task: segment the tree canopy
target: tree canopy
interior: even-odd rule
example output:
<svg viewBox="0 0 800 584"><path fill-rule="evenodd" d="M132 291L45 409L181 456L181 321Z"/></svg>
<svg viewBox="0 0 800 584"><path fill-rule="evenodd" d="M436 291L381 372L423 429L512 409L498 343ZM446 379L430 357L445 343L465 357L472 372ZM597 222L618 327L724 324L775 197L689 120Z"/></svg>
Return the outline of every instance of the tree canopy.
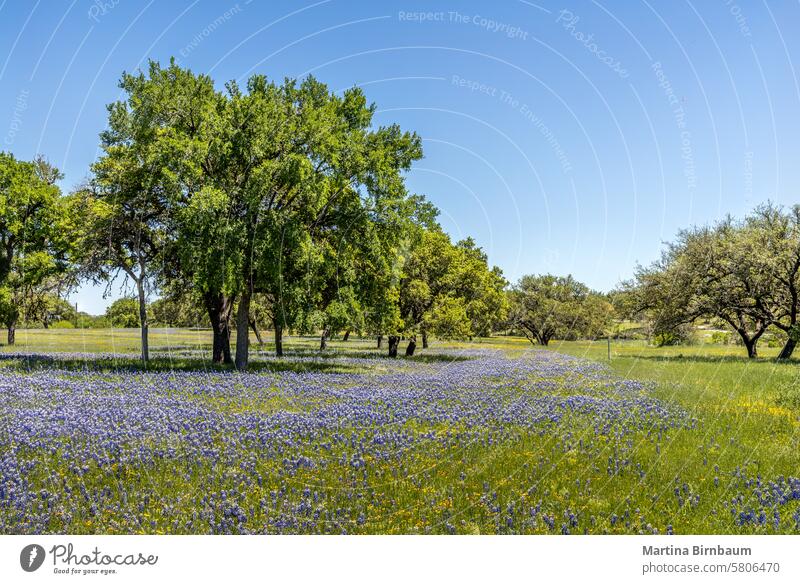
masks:
<svg viewBox="0 0 800 584"><path fill-rule="evenodd" d="M524 275L511 290L511 322L520 329L530 342L546 346L554 338L572 340L579 338L596 338L606 334L613 315L613 308L610 302L600 294L592 291L585 285L577 281L570 275L564 277L545 274L545 275Z"/></svg>
<svg viewBox="0 0 800 584"><path fill-rule="evenodd" d="M798 316L800 297L800 207L785 209L770 203L759 207L741 221L728 217L714 225L697 227L680 232L675 242L669 244L661 259L652 265L638 270L635 281L626 285L631 301L629 307L631 314L646 314L654 323L657 331L669 331L702 318L717 318L738 334L750 358L757 357L757 342L771 326L784 332L788 338L778 358L790 358L798 338Z"/></svg>
<svg viewBox="0 0 800 584"><path fill-rule="evenodd" d="M17 160L11 153L0 152L0 316L8 330L8 344L14 344L16 326L25 308L35 305L42 295L53 292L66 284L62 279L67 270L70 250L74 248L68 235L73 224L62 203L61 192L55 182L61 178L61 173L41 157L29 162Z"/></svg>

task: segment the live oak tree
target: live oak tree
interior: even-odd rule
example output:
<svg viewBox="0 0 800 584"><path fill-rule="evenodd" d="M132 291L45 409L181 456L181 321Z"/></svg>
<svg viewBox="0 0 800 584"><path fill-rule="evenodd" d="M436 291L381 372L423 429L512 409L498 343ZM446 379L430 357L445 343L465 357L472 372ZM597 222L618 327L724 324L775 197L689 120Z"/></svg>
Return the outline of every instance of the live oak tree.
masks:
<svg viewBox="0 0 800 584"><path fill-rule="evenodd" d="M747 237L740 249L742 258L763 284L753 296L753 305L749 311L753 318L769 323L786 333L787 341L778 356L779 360L791 358L800 336L800 324L797 319L800 312L800 204L787 209L769 203L759 207L744 220L742 228Z"/></svg>
<svg viewBox="0 0 800 584"><path fill-rule="evenodd" d="M44 291L44 283L56 281L67 270L70 245L64 235L70 219L62 207L61 194L56 182L61 178L60 172L42 158L29 162L17 160L12 154L0 152L0 315L8 331L8 344L14 344L17 323L21 315L21 308L31 300L31 295Z"/></svg>
<svg viewBox="0 0 800 584"><path fill-rule="evenodd" d="M150 62L147 72L124 73L119 84L126 94L126 100L110 105L110 127L123 138L119 152L112 151L105 158L129 154L131 163L121 167L133 179L122 183L140 188L127 188L128 193L136 194L154 216L151 224L141 220L142 216L130 215L129 227L135 255L142 257L145 268L157 268L154 273L148 270L135 274L142 284L153 284L152 275L163 288L189 290L201 298L213 330L212 357L214 362L231 362L229 322L235 299L234 263L238 258L228 253L226 220L229 211L224 187L228 185L233 169L227 167L229 152L225 147L225 102L210 78L179 67L173 61L166 69L155 62ZM150 168L152 174L137 174L138 170Z"/></svg>
<svg viewBox="0 0 800 584"><path fill-rule="evenodd" d="M729 217L711 226L696 227L680 232L675 242L671 243L658 262L638 270L635 283L629 286L629 292L639 313L647 311L657 330L668 332L701 318L716 318L726 323L738 334L750 358L757 357L757 342L771 325L787 333L788 339L778 358L789 358L797 341L800 282L800 208L785 210L770 203L758 208L743 220L737 221Z"/></svg>
<svg viewBox="0 0 800 584"><path fill-rule="evenodd" d="M415 226L428 205L422 198L412 197L397 200L394 209L385 209L379 216L353 196L351 200L336 207L336 223L342 227L315 240L315 261L310 265L307 298L309 304L307 328L322 331L320 348L324 349L329 337L343 330L346 338L350 332L368 330L382 334L393 333L400 327L398 314L391 304L397 300L392 291L393 282L399 279L398 249L409 230Z"/></svg>
<svg viewBox="0 0 800 584"><path fill-rule="evenodd" d="M123 74L119 85L128 98L108 105L108 128L101 133L101 156L92 166L92 175L88 184L74 194L76 207L84 213L85 221L78 235L81 256L79 260L86 274L93 278L110 284L120 274L134 285L138 306L142 360L146 363L149 359L147 300L160 274L166 239L172 234L168 226L168 213L177 193L178 185L171 164L175 154L163 145L162 130L166 122L164 113L157 106L169 101L173 96L159 94L143 75ZM181 107L177 101L172 107Z"/></svg>
<svg viewBox="0 0 800 584"><path fill-rule="evenodd" d="M270 109L260 102L277 95L280 114L285 116L279 125L285 133L278 138L267 136L267 142L275 151L253 172L255 179L248 197L257 213L246 214L244 232L250 245L243 264L245 280L236 331L244 327L244 307L250 293L256 291L269 294L283 321L297 318L308 277L308 267L322 242L336 247L354 245L339 235L355 221L367 217L375 223L390 222L408 198L402 174L421 154L420 140L416 135L402 131L396 125L371 129L374 106L368 104L359 89L348 90L340 97L333 94L322 84L310 77L299 84L289 81L278 87L258 76L251 79L247 94L241 96L242 106L264 113L263 128L253 132L252 141L262 140L267 130L276 126ZM246 366L246 345L237 348L237 367ZM244 106L248 100L254 100L250 106Z"/></svg>
<svg viewBox="0 0 800 584"><path fill-rule="evenodd" d="M507 282L498 266L489 267L488 257L472 238L468 237L456 244L461 258L461 281L455 294L463 299L472 334L476 336L490 336L495 327L507 320L508 310L508 299L505 291ZM427 345L423 336L423 348Z"/></svg>
<svg viewBox="0 0 800 584"><path fill-rule="evenodd" d="M426 324L430 327L433 308L443 309L443 299L457 286L459 268L457 249L452 244L448 235L436 226L433 228L420 230L406 261L404 262L399 294L400 316L403 322L405 336L409 337L406 355L412 356L416 349L418 334L427 334ZM463 322L458 324L465 336L469 335L471 331L466 312L462 312Z"/></svg>
<svg viewBox="0 0 800 584"><path fill-rule="evenodd" d="M675 281L673 286L681 286L692 295L685 311L693 320L700 317L715 317L727 323L740 337L750 358L757 357L757 342L772 323L772 318L759 313L758 307L772 287L771 278L758 265L757 256L751 253L752 230L727 218L714 226L690 229L680 233L677 242L671 246L670 252L674 259L675 264L671 270L671 276Z"/></svg>
<svg viewBox="0 0 800 584"><path fill-rule="evenodd" d="M243 89L233 82L218 93L209 78L192 74L172 63L166 69L152 62L147 75L125 76L122 84L131 95L129 102L148 112L156 133L155 150L163 155L166 180L176 179L178 195L170 201L169 223L176 240L167 244L171 250L166 277L184 279L205 297L215 333L214 358L227 360L230 310L236 305L237 342L235 364L241 370L248 366L250 307L254 294L263 294L273 311L277 353L281 351L281 330L295 323L302 309L309 258L313 256L316 244L342 228L341 208L360 207L379 223L407 197L401 173L421 156L420 139L393 126L371 129L374 106L368 105L360 89L352 89L337 97L316 80L273 82L258 74L250 78Z"/></svg>
<svg viewBox="0 0 800 584"><path fill-rule="evenodd" d="M489 268L486 255L470 238L454 244L438 225L421 230L403 267L399 295L400 313L405 334L409 339L405 355L412 356L416 350L418 334L423 338L423 348L427 346L429 333L446 338L466 338L478 334L487 334L495 323L504 319L506 308L504 293L505 281L497 268Z"/></svg>
<svg viewBox="0 0 800 584"><path fill-rule="evenodd" d="M603 334L611 322L613 310L609 302L569 275L564 277L547 274L545 275L527 275L522 277L510 292L511 312L511 320L514 325L520 328L531 343L538 343L546 347L553 338L595 338Z"/></svg>

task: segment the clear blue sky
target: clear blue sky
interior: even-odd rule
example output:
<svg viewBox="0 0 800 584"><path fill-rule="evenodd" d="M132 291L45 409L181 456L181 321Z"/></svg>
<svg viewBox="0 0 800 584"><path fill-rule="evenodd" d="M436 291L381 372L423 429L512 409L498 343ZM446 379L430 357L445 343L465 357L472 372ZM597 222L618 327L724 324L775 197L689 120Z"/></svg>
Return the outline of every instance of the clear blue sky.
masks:
<svg viewBox="0 0 800 584"><path fill-rule="evenodd" d="M172 55L197 72L209 73L220 84L258 72L277 79L313 74L337 91L359 84L378 106L377 123L397 122L423 136L426 156L408 176L411 190L427 195L441 210L441 222L454 237L473 235L511 280L530 272L571 273L595 288L607 290L631 275L636 263L651 262L680 227L716 220L728 212L738 216L766 199L793 204L799 192L800 70L800 4L792 2L706 2L604 1L393 2L313 1L165 2L124 0L0 1L0 148L27 159L41 152L65 171L64 190L80 183L98 152L98 134L106 124L105 104L120 98L116 83L121 73L145 66L148 58L166 62ZM111 300L98 289L83 288L73 298L83 310L99 314Z"/></svg>

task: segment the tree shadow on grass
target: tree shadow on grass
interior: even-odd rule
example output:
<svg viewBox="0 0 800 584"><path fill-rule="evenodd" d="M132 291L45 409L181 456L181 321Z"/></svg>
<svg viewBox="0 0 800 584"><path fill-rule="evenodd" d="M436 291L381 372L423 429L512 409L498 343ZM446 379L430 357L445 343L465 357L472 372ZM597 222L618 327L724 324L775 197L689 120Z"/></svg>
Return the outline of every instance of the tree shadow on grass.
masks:
<svg viewBox="0 0 800 584"><path fill-rule="evenodd" d="M235 372L233 365L215 364L206 359L179 357L152 357L146 367L138 358L114 357L87 357L73 358L47 354L15 355L0 355L0 370L8 370L28 372L52 370L81 371L96 373L133 373L137 372L160 373L177 371L184 372L216 372L220 373ZM305 360L301 361L289 359L277 360L266 361L254 360L249 363L248 373L308 372L323 373L355 373L364 372L364 367L349 363Z"/></svg>
<svg viewBox="0 0 800 584"><path fill-rule="evenodd" d="M212 363L208 358L180 355L153 355L146 366L136 356L91 354L77 356L68 354L48 353L0 353L0 370L9 370L29 372L51 370L81 371L97 373L140 372L161 373L174 371L189 372L235 372L233 365ZM408 362L427 363L463 361L472 359L463 355L440 353L418 354L412 357L389 358L385 353L367 351L323 352L302 349L289 351L281 358L265 351L256 352L248 365L248 373L278 373L283 372L306 373L364 373L370 370L370 361L383 364Z"/></svg>
<svg viewBox="0 0 800 584"><path fill-rule="evenodd" d="M457 351L451 352L427 352L423 350L410 357L403 356L402 351L395 357L389 357L386 349L366 349L360 348L356 349L333 347L322 351L318 349L301 347L295 347L285 351L285 357L300 357L327 360L345 359L349 358L358 359L379 360L389 362L400 362L407 361L427 363L462 361L472 360L474 358L466 355L460 355ZM274 348L270 348L270 344L266 343L256 347L255 354L269 358L274 358Z"/></svg>

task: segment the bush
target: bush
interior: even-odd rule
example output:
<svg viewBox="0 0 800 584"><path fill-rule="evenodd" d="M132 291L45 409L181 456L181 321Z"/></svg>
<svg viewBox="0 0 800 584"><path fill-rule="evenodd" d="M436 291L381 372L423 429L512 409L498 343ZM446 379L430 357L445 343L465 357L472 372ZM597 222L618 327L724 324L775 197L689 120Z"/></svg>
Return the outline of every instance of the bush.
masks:
<svg viewBox="0 0 800 584"><path fill-rule="evenodd" d="M75 328L73 323L67 320L61 320L53 322L50 326L50 328L57 329L71 329Z"/></svg>
<svg viewBox="0 0 800 584"><path fill-rule="evenodd" d="M683 324L665 331L655 332L653 340L656 347L682 345L691 345L696 344L697 339L694 327L690 324Z"/></svg>
<svg viewBox="0 0 800 584"><path fill-rule="evenodd" d="M788 338L788 336L784 331L780 330L774 330L776 331L765 333L762 338L760 342L770 348L780 348L784 346Z"/></svg>
<svg viewBox="0 0 800 584"><path fill-rule="evenodd" d="M732 338L732 334L729 332L720 331L716 331L711 334L710 341L713 344L727 345L731 344Z"/></svg>

